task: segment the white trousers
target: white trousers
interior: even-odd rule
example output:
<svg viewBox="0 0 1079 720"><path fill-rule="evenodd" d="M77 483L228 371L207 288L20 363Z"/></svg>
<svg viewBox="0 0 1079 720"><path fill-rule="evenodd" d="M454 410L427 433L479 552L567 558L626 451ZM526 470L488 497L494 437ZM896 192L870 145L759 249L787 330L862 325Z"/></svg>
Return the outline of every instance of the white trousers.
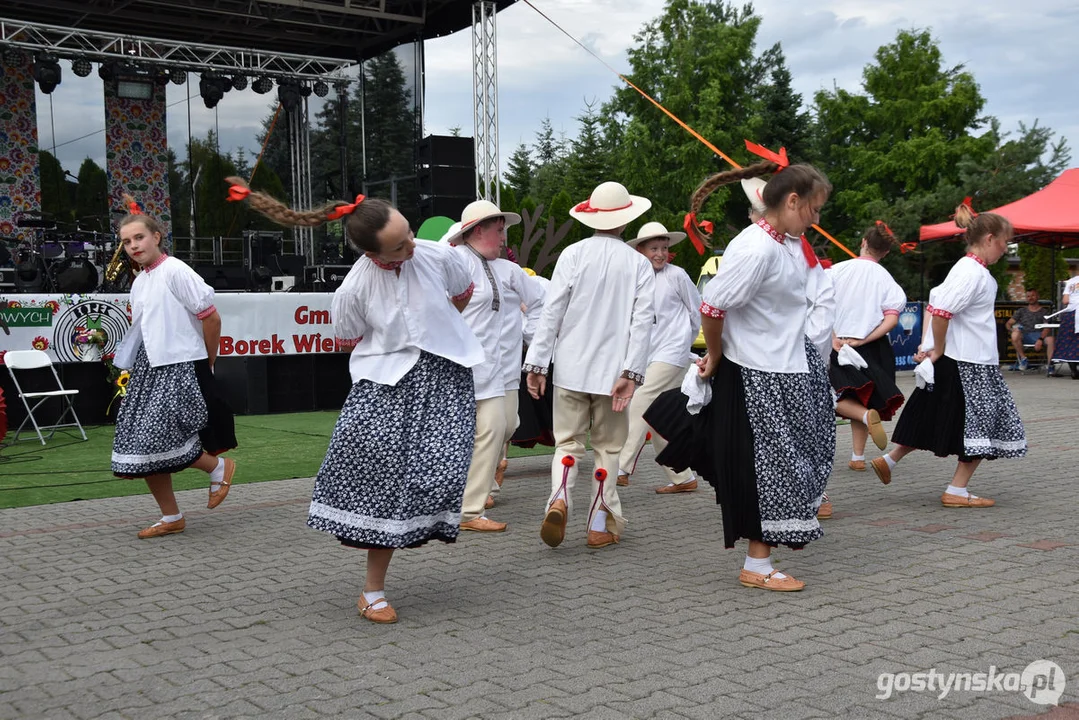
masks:
<svg viewBox="0 0 1079 720"><path fill-rule="evenodd" d="M613 412L611 395L597 395L567 390L554 385L553 418L553 433L556 445L552 468L552 491L547 503L547 508L560 495L564 496L568 509L572 511L572 492L586 447L586 441L590 439L595 458L595 467L605 469L608 477L602 482L592 476L587 527L591 527L592 518L596 511L604 509L607 513L606 530L620 536L625 526L616 486L618 466L618 454L625 443L628 427L626 414ZM572 457L575 461L569 466L562 464L565 457Z"/></svg>
<svg viewBox="0 0 1079 720"><path fill-rule="evenodd" d="M518 423L518 396L516 392L511 392L506 395L477 401L474 450L466 482L462 506L461 522L467 522L483 515L487 498L497 486L494 478L497 467L503 456L503 448L515 431Z"/></svg>
<svg viewBox="0 0 1079 720"><path fill-rule="evenodd" d="M653 362L647 366L644 384L636 390L627 411L628 415L628 435L619 457L619 470L631 475L635 472L637 462L646 440L647 434L651 429L643 418L643 414L661 393L674 388L680 388L687 369L661 362ZM694 475L690 469L678 473L662 465L670 483L680 484L694 480ZM652 432L652 443L657 455L669 444L658 433Z"/></svg>

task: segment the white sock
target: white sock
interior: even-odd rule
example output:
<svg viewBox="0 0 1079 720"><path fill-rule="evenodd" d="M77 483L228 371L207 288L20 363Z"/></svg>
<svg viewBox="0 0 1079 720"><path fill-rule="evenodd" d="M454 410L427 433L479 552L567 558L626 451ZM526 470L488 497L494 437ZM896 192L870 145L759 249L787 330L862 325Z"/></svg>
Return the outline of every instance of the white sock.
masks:
<svg viewBox="0 0 1079 720"><path fill-rule="evenodd" d="M211 484L220 485L224 479L225 467L224 458L218 458L217 465L214 470L210 471Z"/></svg>
<svg viewBox="0 0 1079 720"><path fill-rule="evenodd" d="M373 603L370 609L377 610L382 609L389 604L384 600L385 596L384 590L380 590L378 591L363 591L363 595L365 599L365 603Z"/></svg>
<svg viewBox="0 0 1079 720"><path fill-rule="evenodd" d="M773 577L780 579L787 577L781 573L775 571L771 561L770 556L765 558L754 558L747 555L743 567L746 570L764 575L774 573Z"/></svg>
<svg viewBox="0 0 1079 720"><path fill-rule="evenodd" d="M590 530L598 532L606 532L606 522L608 514L606 510L597 510L591 521Z"/></svg>
<svg viewBox="0 0 1079 720"><path fill-rule="evenodd" d="M855 454L852 453L851 460L854 461L863 461L864 463L865 457L863 453L863 455L859 455Z"/></svg>
<svg viewBox="0 0 1079 720"><path fill-rule="evenodd" d="M889 469L894 469L898 461L894 460L889 454L885 454L883 457Z"/></svg>
<svg viewBox="0 0 1079 720"><path fill-rule="evenodd" d="M183 518L182 513L172 515L163 515L159 523L168 523L175 522Z"/></svg>
<svg viewBox="0 0 1079 720"><path fill-rule="evenodd" d="M630 476L632 473L628 471L624 470L620 468L618 472L619 475Z"/></svg>
<svg viewBox="0 0 1079 720"><path fill-rule="evenodd" d="M861 422L865 425L868 425L868 411L869 413L868 409L863 415Z"/></svg>
<svg viewBox="0 0 1079 720"><path fill-rule="evenodd" d="M949 485L945 492L949 494L961 497L968 497L970 494L965 487L961 488Z"/></svg>

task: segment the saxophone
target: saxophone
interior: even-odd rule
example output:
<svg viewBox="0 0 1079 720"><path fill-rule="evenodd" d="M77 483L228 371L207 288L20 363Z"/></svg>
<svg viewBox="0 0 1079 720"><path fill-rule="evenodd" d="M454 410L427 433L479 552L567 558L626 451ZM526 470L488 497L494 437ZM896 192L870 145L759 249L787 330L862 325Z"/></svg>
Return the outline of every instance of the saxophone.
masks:
<svg viewBox="0 0 1079 720"><path fill-rule="evenodd" d="M105 277L107 282L114 283L118 281L123 272L129 269L126 261L123 255L123 244L118 239L116 249L105 271Z"/></svg>

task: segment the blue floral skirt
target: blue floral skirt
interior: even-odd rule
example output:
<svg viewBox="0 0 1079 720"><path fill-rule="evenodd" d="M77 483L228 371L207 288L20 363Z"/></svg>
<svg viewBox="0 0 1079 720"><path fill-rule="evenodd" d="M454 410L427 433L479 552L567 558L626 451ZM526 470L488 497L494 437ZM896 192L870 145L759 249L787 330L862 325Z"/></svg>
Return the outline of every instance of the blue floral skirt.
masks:
<svg viewBox="0 0 1079 720"><path fill-rule="evenodd" d="M453 543L458 535L464 487L472 456L475 428L475 402L472 370L424 351L416 363L394 387L363 379L352 386L333 432L327 454L318 473L309 510L308 526L334 535L345 545L362 548L413 548L434 539Z"/></svg>

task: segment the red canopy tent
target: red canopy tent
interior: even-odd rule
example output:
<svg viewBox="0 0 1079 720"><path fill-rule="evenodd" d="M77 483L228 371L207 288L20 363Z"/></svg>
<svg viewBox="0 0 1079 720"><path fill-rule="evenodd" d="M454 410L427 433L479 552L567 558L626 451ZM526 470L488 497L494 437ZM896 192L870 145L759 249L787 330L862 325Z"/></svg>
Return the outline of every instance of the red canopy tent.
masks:
<svg viewBox="0 0 1079 720"><path fill-rule="evenodd" d="M990 211L1010 219L1015 231L1015 240L1054 248L1079 246L1079 167L1066 171L1043 189L1021 199ZM950 221L921 227L919 239L923 242L958 239L963 231Z"/></svg>

